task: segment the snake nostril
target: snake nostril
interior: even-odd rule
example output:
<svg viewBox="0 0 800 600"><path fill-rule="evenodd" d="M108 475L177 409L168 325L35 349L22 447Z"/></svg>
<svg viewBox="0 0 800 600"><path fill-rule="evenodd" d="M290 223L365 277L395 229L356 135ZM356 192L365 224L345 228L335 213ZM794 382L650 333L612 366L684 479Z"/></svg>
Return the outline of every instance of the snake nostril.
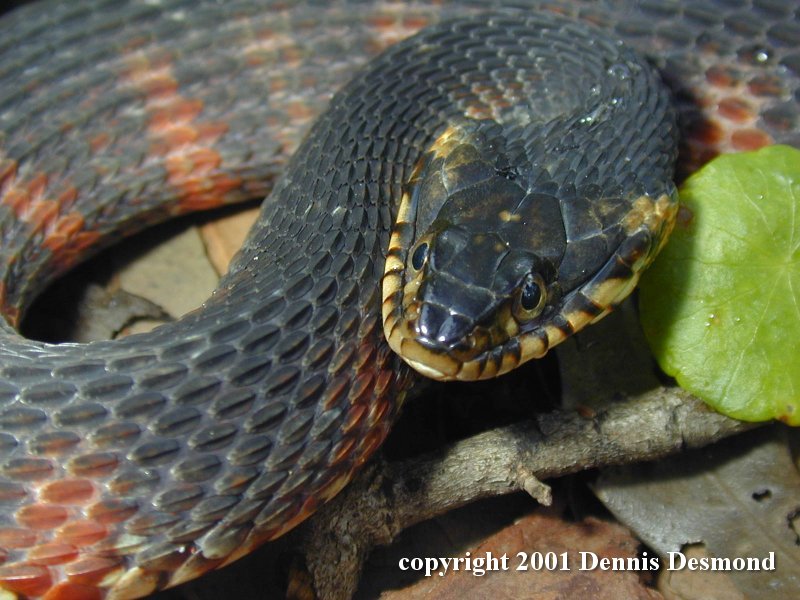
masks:
<svg viewBox="0 0 800 600"><path fill-rule="evenodd" d="M414 330L417 336L424 339L429 342L435 342L437 333L448 314L441 307L427 303L422 305L419 311L417 320L414 324Z"/></svg>
<svg viewBox="0 0 800 600"><path fill-rule="evenodd" d="M469 346L469 342L465 340L469 335L473 323L468 319L460 315L451 314L444 321L437 335L437 341L449 347L456 346Z"/></svg>
<svg viewBox="0 0 800 600"><path fill-rule="evenodd" d="M457 345L463 345L471 330L471 321L464 316L449 313L446 309L434 304L423 304L420 310L418 318L414 325L414 331L420 340L427 344L443 348L450 348Z"/></svg>

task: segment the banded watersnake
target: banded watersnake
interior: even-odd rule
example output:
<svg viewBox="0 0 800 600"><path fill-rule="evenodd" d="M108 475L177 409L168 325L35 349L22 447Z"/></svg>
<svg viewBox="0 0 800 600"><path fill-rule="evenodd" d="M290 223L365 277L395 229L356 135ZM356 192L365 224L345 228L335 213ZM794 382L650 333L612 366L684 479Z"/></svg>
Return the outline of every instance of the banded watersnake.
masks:
<svg viewBox="0 0 800 600"><path fill-rule="evenodd" d="M647 224L653 208L671 206L672 116L659 91L641 106L605 82L653 82L648 67L613 40L623 39L655 65L675 99L682 144L678 169L687 173L716 153L782 142L799 146L800 10L792 0L723 0L702 2L525 0L423 3L336 1L194 3L185 0L37 2L8 13L0 22L0 302L6 319L0 335L0 587L24 598L133 598L200 575L283 533L336 493L385 438L414 375L384 342L379 281L403 192L411 203L423 187L438 198L436 186L462 192L456 213L436 226L450 241L422 237L408 258L392 249L393 260L422 267L436 255L441 265L456 266L446 249L473 255L523 287L501 311L561 316L544 337L564 337L622 296L590 292L577 304L540 303L540 297L563 299L593 277L642 223L656 247L663 233ZM281 172L257 226L216 293L200 310L146 335L88 345L51 346L23 339L13 329L36 290L94 249L170 215L265 194ZM546 265L526 255L509 273L501 268L506 252L491 249L506 242L532 182L544 183L539 213ZM434 285L419 331L437 330L409 358L416 364L448 345L462 359L482 339L514 336L519 324L485 332L463 347L449 337L464 324L441 314L442 286ZM479 239L464 237L461 216L482 220L468 211L485 181L517 204L509 210L493 204L489 216L509 225ZM575 118L543 146L559 160L535 159L535 144L502 131L507 123L548 134L550 118L563 111ZM559 188L575 206L582 202L579 192L619 198L593 214L567 209ZM468 376L506 370L505 354L473 360ZM341 84L356 77L331 103L296 153L299 140ZM598 251L577 251L566 266L572 242L594 237ZM456 376L450 358L427 372ZM356 75L357 66L391 45L387 54ZM410 44L392 44L437 21ZM606 177L620 184L606 195L597 186ZM611 115L599 139L586 133ZM408 242L402 222L394 241Z"/></svg>

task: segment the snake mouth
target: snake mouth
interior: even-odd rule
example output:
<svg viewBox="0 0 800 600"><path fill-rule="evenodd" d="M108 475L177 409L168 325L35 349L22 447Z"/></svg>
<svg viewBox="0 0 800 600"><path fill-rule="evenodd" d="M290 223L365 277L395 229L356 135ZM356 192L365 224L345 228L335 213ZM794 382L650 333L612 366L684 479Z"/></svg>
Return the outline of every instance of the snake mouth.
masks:
<svg viewBox="0 0 800 600"><path fill-rule="evenodd" d="M498 320L488 326L463 323L461 328L451 324L469 320L424 303L420 304L411 297L411 306L395 307L390 300L388 319L383 322L388 344L408 364L418 372L430 378L443 381L456 380L466 381L491 378L506 372L520 364L521 356L519 345L506 329L498 325L506 320ZM447 323L443 328L429 327L437 319L428 315L442 313L440 321ZM438 333L447 329L447 334Z"/></svg>
<svg viewBox="0 0 800 600"><path fill-rule="evenodd" d="M471 381L492 378L512 370L522 362L521 349L514 337L488 350L481 351L469 358L464 357L465 351L450 347L445 347L427 338L415 335L413 323L406 320L396 321L387 338L390 346L408 365L421 374L429 378L441 381ZM470 336L467 343L475 338Z"/></svg>

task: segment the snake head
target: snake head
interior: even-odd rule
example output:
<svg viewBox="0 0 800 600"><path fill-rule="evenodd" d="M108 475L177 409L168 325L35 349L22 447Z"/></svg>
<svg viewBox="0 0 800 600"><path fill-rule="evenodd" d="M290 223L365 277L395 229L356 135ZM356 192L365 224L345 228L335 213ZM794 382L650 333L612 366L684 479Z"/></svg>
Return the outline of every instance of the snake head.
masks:
<svg viewBox="0 0 800 600"><path fill-rule="evenodd" d="M633 290L642 269L649 263L671 227L676 207L673 193L654 199L644 193L623 201L618 193L605 196L596 185L585 188L591 198L577 198L574 185L560 183L542 175L543 169L529 163L522 142L505 137L501 126L477 121L447 128L421 158L404 193L390 243L383 282L384 333L392 349L419 373L438 380L474 380L497 376L530 359L537 358L587 324L601 318ZM576 226L577 209L584 223Z"/></svg>

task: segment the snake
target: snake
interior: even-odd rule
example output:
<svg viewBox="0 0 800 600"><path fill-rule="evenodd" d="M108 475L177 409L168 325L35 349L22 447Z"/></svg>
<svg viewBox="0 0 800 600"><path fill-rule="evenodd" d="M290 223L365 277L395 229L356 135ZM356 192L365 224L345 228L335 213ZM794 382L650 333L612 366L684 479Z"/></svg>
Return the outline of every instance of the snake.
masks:
<svg viewBox="0 0 800 600"><path fill-rule="evenodd" d="M543 353L620 304L666 240L677 214L675 183L717 154L783 143L800 147L800 8L791 0L504 0L443 0L432 5L381 0L191 2L184 0L50 2L18 6L0 20L0 347L0 588L8 598L139 598L226 565L296 526L342 489L385 439L404 402L424 376L448 381L493 378ZM26 309L42 287L103 246L165 218L266 195L259 218L217 289L200 308L151 332L106 342L52 344L26 339L16 331Z"/></svg>

